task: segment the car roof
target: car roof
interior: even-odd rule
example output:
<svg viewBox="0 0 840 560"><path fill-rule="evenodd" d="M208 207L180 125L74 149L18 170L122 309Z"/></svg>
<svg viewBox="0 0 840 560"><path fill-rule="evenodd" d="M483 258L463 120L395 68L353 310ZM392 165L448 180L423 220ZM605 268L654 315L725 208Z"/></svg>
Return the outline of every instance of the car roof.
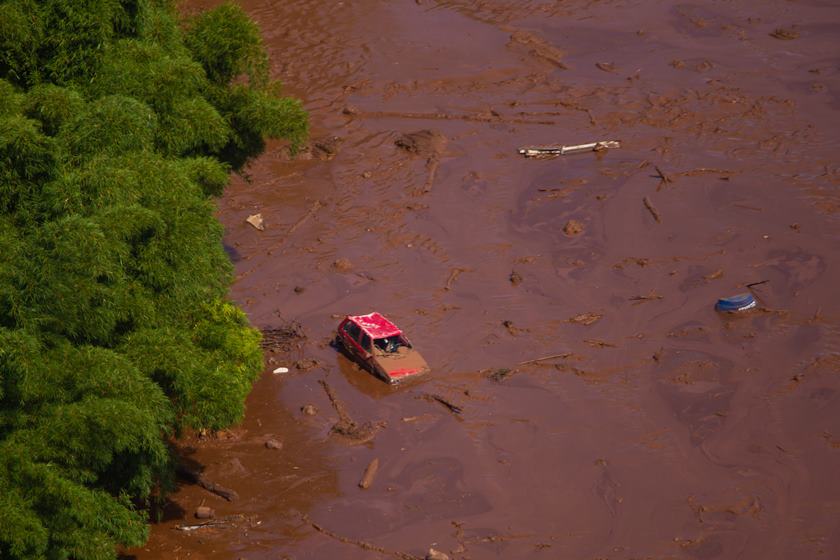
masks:
<svg viewBox="0 0 840 560"><path fill-rule="evenodd" d="M356 324L367 334L374 339L384 338L395 335L401 334L401 330L384 316L377 312L373 312L366 315L348 316L348 319Z"/></svg>

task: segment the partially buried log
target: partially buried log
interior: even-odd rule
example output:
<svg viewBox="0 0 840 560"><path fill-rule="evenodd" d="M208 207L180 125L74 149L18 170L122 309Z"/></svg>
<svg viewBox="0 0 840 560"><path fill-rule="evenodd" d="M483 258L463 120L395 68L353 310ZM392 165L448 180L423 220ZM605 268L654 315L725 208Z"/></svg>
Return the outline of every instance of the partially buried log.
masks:
<svg viewBox="0 0 840 560"><path fill-rule="evenodd" d="M238 492L224 487L206 479L200 472L185 465L179 464L176 470L177 475L187 481L198 485L206 490L223 498L228 501L233 501L239 498Z"/></svg>
<svg viewBox="0 0 840 560"><path fill-rule="evenodd" d="M355 422L348 414L343 404L338 398L331 386L324 379L318 381L324 389L332 405L339 417L338 421L331 429L331 433L342 436L352 444L360 444L365 443L373 439L377 431L384 424L378 423L375 425L370 422L366 422L360 425Z"/></svg>

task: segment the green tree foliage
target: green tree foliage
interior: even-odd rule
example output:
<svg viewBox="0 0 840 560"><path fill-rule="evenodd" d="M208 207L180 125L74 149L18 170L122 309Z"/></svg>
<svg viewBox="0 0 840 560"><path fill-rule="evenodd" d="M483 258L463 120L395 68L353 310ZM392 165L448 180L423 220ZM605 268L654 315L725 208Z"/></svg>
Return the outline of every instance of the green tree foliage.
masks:
<svg viewBox="0 0 840 560"><path fill-rule="evenodd" d="M267 58L257 28L237 6L228 4L180 22L168 0L0 0L0 559L112 559L116 546L142 545L147 536L146 511L137 505L166 489L174 471L167 440L187 429L220 429L241 420L244 400L262 366L258 332L250 327L244 314L224 298L233 275L221 244L222 228L214 217L214 197L222 193L230 174L262 150L265 137L285 138L295 147L307 134L307 118L299 101L280 96L277 84L269 82Z"/></svg>

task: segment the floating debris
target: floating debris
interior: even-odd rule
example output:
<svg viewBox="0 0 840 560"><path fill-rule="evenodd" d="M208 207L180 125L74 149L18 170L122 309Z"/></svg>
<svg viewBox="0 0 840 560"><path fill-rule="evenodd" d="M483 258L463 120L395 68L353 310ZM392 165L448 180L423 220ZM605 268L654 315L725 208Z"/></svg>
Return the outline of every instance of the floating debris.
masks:
<svg viewBox="0 0 840 560"><path fill-rule="evenodd" d="M778 28L769 34L769 35L774 38L782 40L793 40L799 38L800 35L798 31L792 29Z"/></svg>
<svg viewBox="0 0 840 560"><path fill-rule="evenodd" d="M250 215L246 218L246 222L251 225L258 230L263 231L265 229L263 217L260 212L256 214Z"/></svg>
<svg viewBox="0 0 840 560"><path fill-rule="evenodd" d="M582 223L577 220L571 219L565 225L563 229L564 233L568 236L575 236L580 234L584 231L584 227Z"/></svg>
<svg viewBox="0 0 840 560"><path fill-rule="evenodd" d="M519 149L517 152L527 158L543 158L592 151L596 152L621 147L620 141L599 141L596 142L578 145L559 145L537 146L527 146Z"/></svg>
<svg viewBox="0 0 840 560"><path fill-rule="evenodd" d="M572 317L567 320L571 323L574 323L586 325L590 325L596 322L602 318L602 315L597 313L591 312L587 312Z"/></svg>
<svg viewBox="0 0 840 560"><path fill-rule="evenodd" d="M295 321L279 327L270 327L261 329L262 334L261 347L265 350L271 352L287 352L300 347L302 342L306 337L300 324Z"/></svg>
<svg viewBox="0 0 840 560"><path fill-rule="evenodd" d="M659 212L646 195L643 199L643 203L645 207L650 213L654 219L657 223L661 223L661 216Z"/></svg>
<svg viewBox="0 0 840 560"><path fill-rule="evenodd" d="M715 306L716 311L729 312L734 312L743 311L756 307L756 302L754 296L748 293L744 293L729 297L719 299Z"/></svg>

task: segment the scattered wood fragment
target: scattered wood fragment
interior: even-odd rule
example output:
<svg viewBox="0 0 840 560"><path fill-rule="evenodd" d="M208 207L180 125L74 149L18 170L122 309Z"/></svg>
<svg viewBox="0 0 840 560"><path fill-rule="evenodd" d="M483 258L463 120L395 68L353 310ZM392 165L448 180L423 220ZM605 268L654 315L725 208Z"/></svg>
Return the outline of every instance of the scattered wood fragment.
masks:
<svg viewBox="0 0 840 560"><path fill-rule="evenodd" d="M313 141L310 147L311 155L320 160L331 160L337 155L339 147L343 141L343 139L337 136L330 136Z"/></svg>
<svg viewBox="0 0 840 560"><path fill-rule="evenodd" d="M745 287L750 288L767 283L769 283L769 280L763 280L761 281L755 282L747 284L746 285Z"/></svg>
<svg viewBox="0 0 840 560"><path fill-rule="evenodd" d="M522 283L523 279L521 275L517 272L516 271L512 271L509 277L509 281L513 286L517 286Z"/></svg>
<svg viewBox="0 0 840 560"><path fill-rule="evenodd" d="M324 206L324 205L320 200L316 200L311 206L305 215L300 218L297 222L290 227L286 234L286 238L292 234L315 214L318 210Z"/></svg>
<svg viewBox="0 0 840 560"><path fill-rule="evenodd" d="M559 358L565 359L572 355L570 352L563 353L546 356L524 361L516 365L522 366L541 362Z"/></svg>
<svg viewBox="0 0 840 560"><path fill-rule="evenodd" d="M513 374L515 370L508 368L500 368L493 371L487 375L489 379L496 382L500 382Z"/></svg>
<svg viewBox="0 0 840 560"><path fill-rule="evenodd" d="M233 501L239 498L238 492L224 487L206 479L198 470L189 467L183 464L179 464L176 469L177 475L184 479L201 487L208 491L221 497L228 501Z"/></svg>
<svg viewBox="0 0 840 560"><path fill-rule="evenodd" d="M584 231L584 227L582 223L577 220L572 219L567 222L563 228L564 233L568 236L574 236L578 235Z"/></svg>
<svg viewBox="0 0 840 560"><path fill-rule="evenodd" d="M511 320L503 320L502 324L511 336L517 336L523 329L517 328Z"/></svg>
<svg viewBox="0 0 840 560"><path fill-rule="evenodd" d="M653 291L652 290L649 294L645 295L639 295L629 298L629 300L634 302L641 303L649 301L660 300L665 297Z"/></svg>
<svg viewBox="0 0 840 560"><path fill-rule="evenodd" d="M374 458L368 465L365 470L361 479L358 484L359 487L363 489L368 489L373 483L378 471L379 465L379 458Z"/></svg>
<svg viewBox="0 0 840 560"><path fill-rule="evenodd" d="M643 203L645 207L651 214L657 223L661 223L661 218L659 213L657 209L653 205L648 196L643 197Z"/></svg>
<svg viewBox="0 0 840 560"><path fill-rule="evenodd" d="M663 172L658 166L654 165L654 168L658 174L653 177L659 178L660 182L657 187L657 191L661 190L661 188L671 183L673 183L673 179L668 175Z"/></svg>
<svg viewBox="0 0 840 560"><path fill-rule="evenodd" d="M690 170L677 173L678 176L694 176L704 174L718 174L726 176L734 174L731 170L722 169L718 168L711 168L702 167L696 168Z"/></svg>
<svg viewBox="0 0 840 560"><path fill-rule="evenodd" d="M557 124L554 120L537 120L514 118L503 118L492 114L483 112L474 114L458 114L439 112L433 113L411 112L384 111L359 112L359 116L365 118L395 118L425 120L458 120L468 122L501 123L516 124L545 125L553 126Z"/></svg>
<svg viewBox="0 0 840 560"><path fill-rule="evenodd" d="M793 40L799 38L800 35L799 32L793 29L778 28L769 34L769 35L774 38L782 40Z"/></svg>
<svg viewBox="0 0 840 560"><path fill-rule="evenodd" d="M724 273L723 269L719 269L703 277L706 281L716 280L720 278L724 275Z"/></svg>
<svg viewBox="0 0 840 560"><path fill-rule="evenodd" d="M463 411L462 407L454 404L443 397L437 394L426 393L422 393L416 398L421 398L428 401L433 402L438 402L446 408L451 412L455 414L461 414Z"/></svg>
<svg viewBox="0 0 840 560"><path fill-rule="evenodd" d="M444 290L449 291L453 288L454 283L461 274L470 270L471 269L466 268L462 268L456 267L451 270L444 287Z"/></svg>
<svg viewBox="0 0 840 560"><path fill-rule="evenodd" d="M599 320L604 316L594 312L587 312L585 313L579 314L568 319L568 322L573 323L585 325L587 326L593 324Z"/></svg>
<svg viewBox="0 0 840 560"><path fill-rule="evenodd" d="M530 56L544 60L554 65L560 69L567 69L567 66L563 63L564 52L543 38L533 33L523 30L517 30L511 34L507 47L523 48L527 49Z"/></svg>
<svg viewBox="0 0 840 560"><path fill-rule="evenodd" d="M600 348L615 348L617 345L602 340L596 339L584 339L585 343L593 347Z"/></svg>
<svg viewBox="0 0 840 560"><path fill-rule="evenodd" d="M739 203L733 203L732 206L733 206L749 210L760 212L764 210L762 207L760 207Z"/></svg>
<svg viewBox="0 0 840 560"><path fill-rule="evenodd" d="M608 62L598 62L594 64L597 68L605 72L614 73L616 70L614 63Z"/></svg>
<svg viewBox="0 0 840 560"><path fill-rule="evenodd" d="M440 158L439 154L435 154L428 158L426 163L427 177L423 187L423 193L427 193L431 192L437 173L440 163Z"/></svg>
<svg viewBox="0 0 840 560"><path fill-rule="evenodd" d="M399 551L392 551L371 543L364 541L350 538L339 535L316 523L304 515L303 519L316 531L342 543L354 545L364 550L375 552L404 560L423 560L422 558L406 553Z"/></svg>
<svg viewBox="0 0 840 560"><path fill-rule="evenodd" d="M302 340L306 338L302 327L299 323L291 322L279 327L267 328L262 329L262 339L260 343L263 350L274 352L287 352L300 347Z"/></svg>

